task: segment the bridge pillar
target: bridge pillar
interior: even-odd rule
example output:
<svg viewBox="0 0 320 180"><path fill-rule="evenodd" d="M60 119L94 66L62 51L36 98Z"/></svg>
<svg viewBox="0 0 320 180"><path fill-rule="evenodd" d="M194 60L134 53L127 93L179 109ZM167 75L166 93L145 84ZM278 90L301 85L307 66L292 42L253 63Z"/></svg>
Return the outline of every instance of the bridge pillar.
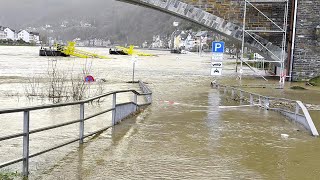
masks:
<svg viewBox="0 0 320 180"><path fill-rule="evenodd" d="M305 1L299 0L297 6L297 17L296 21L297 21L295 29L296 29L295 41L294 43L295 45L293 55L293 60L292 79L295 81L302 81L307 80L313 77L320 75L320 39L318 39L316 32L317 32L317 28L320 24L319 16L320 2L319 0L311 0Z"/></svg>

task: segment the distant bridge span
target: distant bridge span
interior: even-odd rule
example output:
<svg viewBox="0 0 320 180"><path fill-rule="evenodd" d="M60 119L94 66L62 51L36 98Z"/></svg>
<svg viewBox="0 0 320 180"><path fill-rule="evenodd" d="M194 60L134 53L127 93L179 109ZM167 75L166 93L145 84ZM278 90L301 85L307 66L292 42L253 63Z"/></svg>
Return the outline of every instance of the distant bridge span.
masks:
<svg viewBox="0 0 320 180"><path fill-rule="evenodd" d="M190 21L224 36L234 40L238 42L242 42L242 28L238 25L228 22L222 18L216 16L201 9L180 1L178 0L117 0L124 2L136 5L142 6L160 11ZM251 37L245 33L245 45L254 51L257 52L267 59L270 60L278 61L281 56L281 48L273 44L267 40L257 35L252 33L252 36L258 40L261 44L256 41ZM265 49L268 48L272 53ZM263 45L266 47L264 49Z"/></svg>

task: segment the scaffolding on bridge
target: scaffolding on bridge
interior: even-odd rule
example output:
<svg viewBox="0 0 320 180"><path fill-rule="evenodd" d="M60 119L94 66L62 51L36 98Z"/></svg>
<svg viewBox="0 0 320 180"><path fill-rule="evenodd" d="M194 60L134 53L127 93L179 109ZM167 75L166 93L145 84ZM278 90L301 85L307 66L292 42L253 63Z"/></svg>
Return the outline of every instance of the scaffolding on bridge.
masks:
<svg viewBox="0 0 320 180"><path fill-rule="evenodd" d="M263 71L266 62L277 63L280 65L280 70L278 74L276 71L275 75L280 77L280 82L283 86L286 76L286 71L284 66L286 55L286 38L287 34L288 16L288 12L289 0L244 0L243 28L242 40L241 53L241 59L240 64L241 62L240 73L240 80L243 70L243 62L252 70L257 73L246 61L248 61L244 58L245 36L246 34L255 41L259 44L269 53L279 61L272 61L263 59L258 61L263 64ZM261 33L278 34L282 35L281 47L281 51L280 56L275 55L275 53L264 44L255 38L254 33ZM247 19L247 7L252 7L260 14L270 22L275 28L261 27L258 29L253 29L247 28L246 23L248 22L248 27L250 27ZM284 7L282 27L279 26L273 19L269 17L263 12L258 8L256 4L270 4L272 5L276 3L280 6ZM262 77L266 80L266 78L258 73Z"/></svg>

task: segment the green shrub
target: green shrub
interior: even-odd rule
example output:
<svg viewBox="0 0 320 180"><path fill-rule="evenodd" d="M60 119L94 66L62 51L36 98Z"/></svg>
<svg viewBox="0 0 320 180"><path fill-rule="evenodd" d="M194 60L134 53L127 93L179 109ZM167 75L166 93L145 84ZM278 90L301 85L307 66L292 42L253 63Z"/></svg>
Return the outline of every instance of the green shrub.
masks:
<svg viewBox="0 0 320 180"><path fill-rule="evenodd" d="M315 77L309 80L309 83L315 86L320 86L320 76L316 76L318 77Z"/></svg>
<svg viewBox="0 0 320 180"><path fill-rule="evenodd" d="M17 172L2 171L0 171L0 180L12 180L20 176Z"/></svg>

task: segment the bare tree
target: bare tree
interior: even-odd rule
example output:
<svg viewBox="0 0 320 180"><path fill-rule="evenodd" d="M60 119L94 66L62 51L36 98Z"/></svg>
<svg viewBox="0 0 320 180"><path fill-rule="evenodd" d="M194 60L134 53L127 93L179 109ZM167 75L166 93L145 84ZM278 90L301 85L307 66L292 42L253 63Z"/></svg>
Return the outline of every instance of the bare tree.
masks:
<svg viewBox="0 0 320 180"><path fill-rule="evenodd" d="M47 72L49 81L48 93L48 97L52 99L54 103L55 102L59 102L61 101L63 97L67 97L67 85L66 80L67 82L67 76L66 72L58 69L56 60L50 60L48 64L48 68Z"/></svg>
<svg viewBox="0 0 320 180"><path fill-rule="evenodd" d="M52 102L56 103L60 102L64 100L66 101L70 98L73 100L81 100L90 96L90 88L91 84L85 81L85 77L91 74L92 70L92 62L88 63L87 60L80 71L75 71L73 66L71 72L66 72L68 71L58 68L58 60L48 60L48 67L46 75L48 77L34 77L30 79L28 83L25 87L25 95L28 97L38 96L44 98L49 98ZM96 86L97 86L96 90L95 95L101 94L104 92L103 81L99 81L92 85ZM45 82L41 84L41 78Z"/></svg>
<svg viewBox="0 0 320 180"><path fill-rule="evenodd" d="M28 79L28 81L27 86L26 84L24 88L25 90L25 96L29 97L34 96L39 96L41 93L42 95L40 83L40 78L35 76L32 76L34 77Z"/></svg>

